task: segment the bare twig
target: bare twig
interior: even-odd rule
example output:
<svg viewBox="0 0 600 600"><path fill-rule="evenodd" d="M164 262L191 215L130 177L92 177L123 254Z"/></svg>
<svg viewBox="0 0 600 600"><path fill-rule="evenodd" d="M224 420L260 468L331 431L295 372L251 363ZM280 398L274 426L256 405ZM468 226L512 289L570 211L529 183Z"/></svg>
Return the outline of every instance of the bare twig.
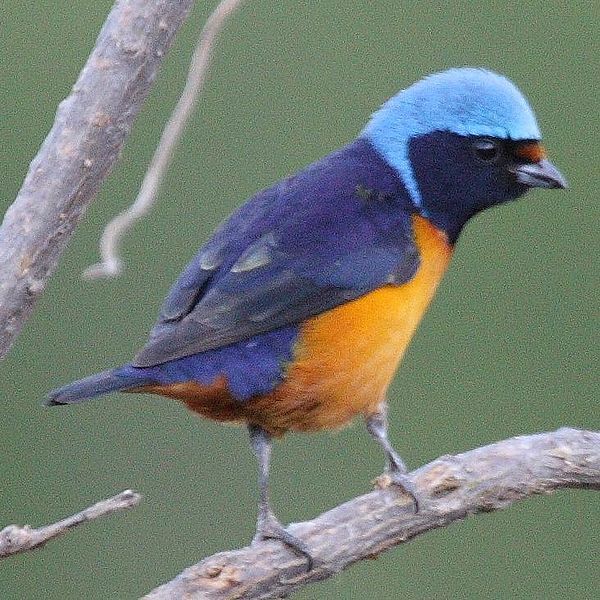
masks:
<svg viewBox="0 0 600 600"><path fill-rule="evenodd" d="M122 262L119 256L118 246L123 235L140 219L150 211L156 199L157 193L171 160L172 156L202 90L210 64L216 39L229 16L242 4L243 0L222 0L208 19L201 33L194 52L183 92L170 118L165 127L136 199L131 206L119 214L105 227L100 242L101 261L87 268L83 274L84 278L92 280L100 278L117 276L122 273Z"/></svg>
<svg viewBox="0 0 600 600"><path fill-rule="evenodd" d="M19 553L34 549L80 525L121 510L129 509L139 504L141 497L137 492L126 490L116 496L103 500L89 507L82 511L53 524L35 529L28 526L9 525L0 531L0 559Z"/></svg>
<svg viewBox="0 0 600 600"><path fill-rule="evenodd" d="M419 495L426 498L421 510L415 515L412 500L386 484L385 477L380 478L380 489L352 500L325 513L311 521L290 526L290 531L305 541L318 563L311 572L306 572L306 561L278 542L261 542L243 549L216 554L185 570L173 580L144 596L148 600L206 600L282 598L310 583L326 579L360 560L375 557L382 552L428 531L445 526L473 514L505 508L514 502L538 494L545 494L561 488L576 488L600 490L600 432L588 432L565 428L554 432L513 438L455 456L445 456L411 473Z"/></svg>
<svg viewBox="0 0 600 600"><path fill-rule="evenodd" d="M15 201L6 213L0 232L0 358L7 353L56 267L59 259L83 213L98 191L101 184L118 158L123 144L155 78L159 66L191 7L193 0L119 0L114 6L101 31L95 46L70 95L59 105L54 125L30 167L23 185Z"/></svg>

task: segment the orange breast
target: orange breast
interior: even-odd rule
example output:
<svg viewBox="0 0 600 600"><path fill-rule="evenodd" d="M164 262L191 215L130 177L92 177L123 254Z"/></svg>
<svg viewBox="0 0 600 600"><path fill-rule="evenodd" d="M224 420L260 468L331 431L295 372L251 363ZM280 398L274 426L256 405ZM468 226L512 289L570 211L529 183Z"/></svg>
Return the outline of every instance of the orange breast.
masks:
<svg viewBox="0 0 600 600"><path fill-rule="evenodd" d="M283 429L310 430L341 426L358 414L368 414L374 412L383 400L399 363L449 263L452 252L445 235L421 217L415 217L413 222L416 242L421 254L421 265L416 275L409 283L398 286L388 285L309 320L302 328L297 353L283 384L276 392L276 400L279 406L272 422Z"/></svg>
<svg viewBox="0 0 600 600"><path fill-rule="evenodd" d="M369 414L375 411L384 399L391 380L417 326L422 317L451 258L451 249L444 234L435 229L427 220L416 216L413 221L416 242L420 252L421 264L415 276L409 283L398 286L388 285L308 320L302 327L294 358L287 371L283 383L272 392L243 403L237 401L229 394L225 378L220 378L209 387L192 382L159 386L147 386L138 390L172 397L181 400L192 410L212 419L254 423L279 436L289 430L308 431L342 426L359 414Z"/></svg>

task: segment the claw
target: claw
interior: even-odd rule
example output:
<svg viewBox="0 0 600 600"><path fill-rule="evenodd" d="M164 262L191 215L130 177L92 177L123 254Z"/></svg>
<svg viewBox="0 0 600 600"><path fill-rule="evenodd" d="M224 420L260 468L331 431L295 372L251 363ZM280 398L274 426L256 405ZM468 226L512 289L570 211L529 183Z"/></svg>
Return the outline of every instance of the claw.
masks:
<svg viewBox="0 0 600 600"><path fill-rule="evenodd" d="M252 543L267 539L273 539L281 541L294 551L307 559L307 571L312 571L315 561L306 544L301 540L289 533L277 519L271 510L268 491L268 483L269 463L271 447L271 438L268 432L256 425L249 425L251 443L259 464L259 487L260 493L257 529Z"/></svg>
<svg viewBox="0 0 600 600"><path fill-rule="evenodd" d="M401 488L402 491L410 497L414 505L414 510L415 514L418 513L423 503L421 498L412 480L408 474L396 471L388 474L391 484Z"/></svg>
<svg viewBox="0 0 600 600"><path fill-rule="evenodd" d="M305 542L290 533L283 526L275 517L272 513L262 522L258 524L256 533L253 539L253 543L269 539L278 540L282 542L294 551L307 559L307 571L311 571L314 568L315 560Z"/></svg>
<svg viewBox="0 0 600 600"><path fill-rule="evenodd" d="M366 419L367 430L384 451L387 465L384 477L390 478L388 484L393 484L401 488L401 490L411 497L414 504L414 509L415 513L419 512L420 507L423 503L420 498L415 486L407 471L405 464L389 442L387 431L387 405L384 403L380 405L378 412L368 415Z"/></svg>

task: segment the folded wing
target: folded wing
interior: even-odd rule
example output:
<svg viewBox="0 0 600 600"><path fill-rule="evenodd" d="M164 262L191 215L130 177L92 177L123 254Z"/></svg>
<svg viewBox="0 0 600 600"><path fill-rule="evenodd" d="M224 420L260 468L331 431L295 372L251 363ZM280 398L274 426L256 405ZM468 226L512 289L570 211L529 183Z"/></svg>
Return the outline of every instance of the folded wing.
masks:
<svg viewBox="0 0 600 600"><path fill-rule="evenodd" d="M169 294L147 344L135 358L134 366L147 367L249 339L253 336L299 322L363 295L383 285L408 282L418 269L419 257L413 238L410 214L400 209L392 194L380 192L365 194L365 176L359 168L351 169L340 178L340 169L333 169L330 163L317 163L307 170L255 196L227 221L187 267Z"/></svg>

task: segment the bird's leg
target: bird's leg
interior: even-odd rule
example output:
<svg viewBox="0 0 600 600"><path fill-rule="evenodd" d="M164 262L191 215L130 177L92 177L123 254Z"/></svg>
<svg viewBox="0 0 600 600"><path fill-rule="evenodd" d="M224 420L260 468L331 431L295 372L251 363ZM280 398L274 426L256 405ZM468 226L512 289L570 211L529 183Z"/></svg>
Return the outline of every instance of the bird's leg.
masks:
<svg viewBox="0 0 600 600"><path fill-rule="evenodd" d="M419 509L419 499L414 484L408 475L408 471L404 462L394 449L391 444L388 438L387 427L387 406L382 404L378 412L366 416L366 426L368 431L375 440L382 448L384 452L386 460L386 471L393 483L401 488L413 499L416 513Z"/></svg>
<svg viewBox="0 0 600 600"><path fill-rule="evenodd" d="M271 449L271 437L267 431L257 425L249 425L250 438L253 450L258 460L259 470L259 497L257 527L253 542L269 539L276 539L281 541L298 553L306 557L308 561L308 571L313 568L314 560L306 544L301 540L289 533L278 520L270 507L269 492L269 468Z"/></svg>

